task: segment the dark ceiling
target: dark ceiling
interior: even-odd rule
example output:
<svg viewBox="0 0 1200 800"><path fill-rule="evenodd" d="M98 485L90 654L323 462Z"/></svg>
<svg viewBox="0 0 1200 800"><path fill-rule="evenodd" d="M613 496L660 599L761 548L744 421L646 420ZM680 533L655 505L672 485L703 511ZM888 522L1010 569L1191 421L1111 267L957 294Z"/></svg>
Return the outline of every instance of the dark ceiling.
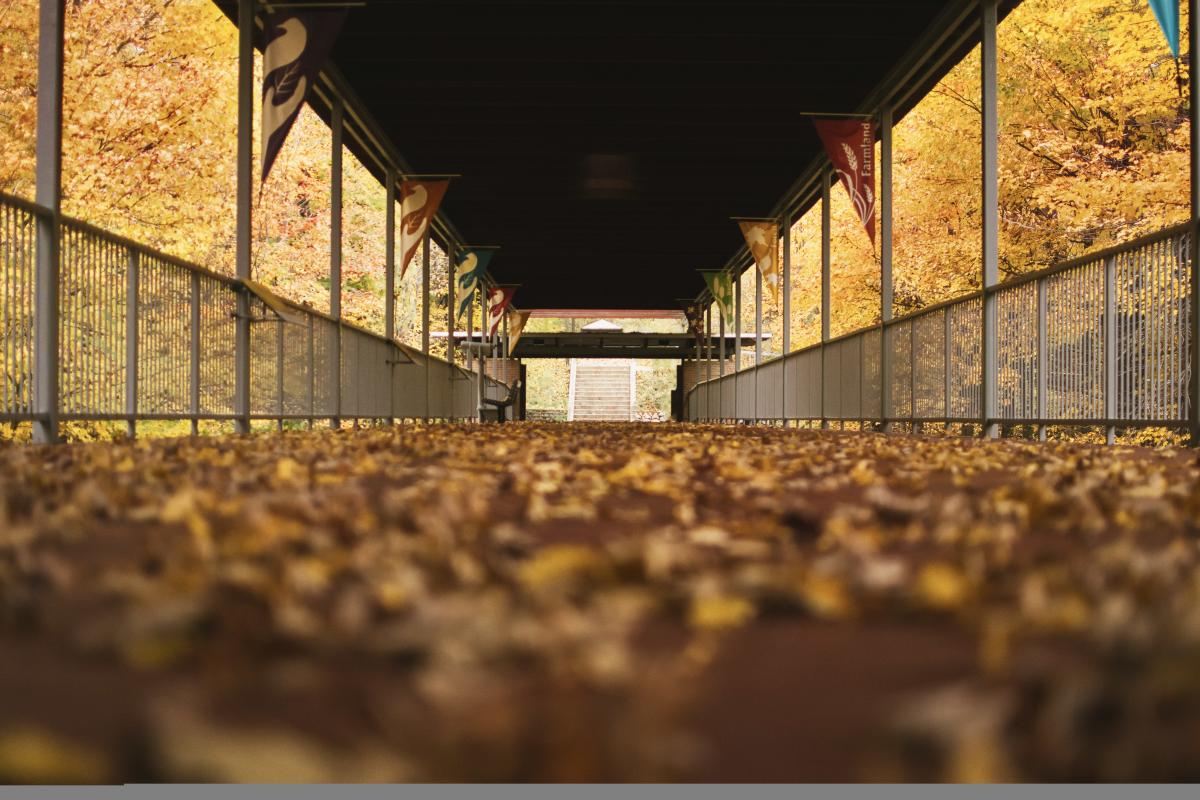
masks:
<svg viewBox="0 0 1200 800"><path fill-rule="evenodd" d="M677 297L694 296L703 288L696 269L721 267L743 242L730 216L767 214L815 156L820 145L804 112L853 111L945 7L948 0L485 0L366 0L366 6L351 9L332 61L416 171L460 173L442 207L469 244L501 245L490 270L499 283L521 283L516 302L523 308L675 308Z"/></svg>

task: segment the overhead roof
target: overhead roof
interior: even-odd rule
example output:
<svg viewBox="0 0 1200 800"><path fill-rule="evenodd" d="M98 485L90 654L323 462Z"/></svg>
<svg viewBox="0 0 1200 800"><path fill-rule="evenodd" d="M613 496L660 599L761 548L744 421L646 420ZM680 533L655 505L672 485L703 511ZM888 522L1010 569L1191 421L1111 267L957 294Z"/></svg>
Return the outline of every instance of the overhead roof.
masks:
<svg viewBox="0 0 1200 800"><path fill-rule="evenodd" d="M466 242L502 246L490 269L499 282L522 284L516 302L523 308L669 308L702 288L696 269L721 267L743 244L730 216L768 215L821 149L806 113L857 110L930 30L946 23L959 0L368 0L351 10L332 57L336 69L416 173L462 173L446 197L443 211ZM935 42L942 48L954 47L954 38Z"/></svg>

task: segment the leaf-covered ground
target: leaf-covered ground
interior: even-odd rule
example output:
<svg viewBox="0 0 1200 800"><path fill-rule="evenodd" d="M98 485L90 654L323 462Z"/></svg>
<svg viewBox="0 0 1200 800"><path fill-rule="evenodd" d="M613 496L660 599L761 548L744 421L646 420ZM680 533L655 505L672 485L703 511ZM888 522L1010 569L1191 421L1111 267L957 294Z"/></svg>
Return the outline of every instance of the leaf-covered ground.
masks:
<svg viewBox="0 0 1200 800"><path fill-rule="evenodd" d="M1200 779L1200 466L1195 453L757 428L608 424L411 427L0 450L0 782L217 779L230 781L732 779Z"/></svg>

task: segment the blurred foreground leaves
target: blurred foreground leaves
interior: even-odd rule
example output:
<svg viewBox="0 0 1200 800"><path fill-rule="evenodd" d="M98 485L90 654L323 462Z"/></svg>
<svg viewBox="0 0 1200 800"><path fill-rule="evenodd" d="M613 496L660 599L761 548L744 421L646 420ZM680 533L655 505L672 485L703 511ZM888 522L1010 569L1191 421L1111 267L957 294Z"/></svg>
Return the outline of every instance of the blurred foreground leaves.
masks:
<svg viewBox="0 0 1200 800"><path fill-rule="evenodd" d="M561 780L790 777L801 779L1176 779L1200 776L1200 601L1200 472L1194 452L728 427L530 424L498 426L433 426L0 449L0 649L0 781L148 780L307 781L455 779Z"/></svg>

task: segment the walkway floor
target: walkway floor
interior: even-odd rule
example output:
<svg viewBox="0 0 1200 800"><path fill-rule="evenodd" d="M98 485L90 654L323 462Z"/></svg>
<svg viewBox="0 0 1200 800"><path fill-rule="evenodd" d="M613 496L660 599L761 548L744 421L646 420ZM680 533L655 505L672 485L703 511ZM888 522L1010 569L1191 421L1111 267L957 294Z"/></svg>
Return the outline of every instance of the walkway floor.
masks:
<svg viewBox="0 0 1200 800"><path fill-rule="evenodd" d="M0 450L0 781L288 780L919 779L1200 778L1200 468L1195 453L752 428L611 424L442 426Z"/></svg>

